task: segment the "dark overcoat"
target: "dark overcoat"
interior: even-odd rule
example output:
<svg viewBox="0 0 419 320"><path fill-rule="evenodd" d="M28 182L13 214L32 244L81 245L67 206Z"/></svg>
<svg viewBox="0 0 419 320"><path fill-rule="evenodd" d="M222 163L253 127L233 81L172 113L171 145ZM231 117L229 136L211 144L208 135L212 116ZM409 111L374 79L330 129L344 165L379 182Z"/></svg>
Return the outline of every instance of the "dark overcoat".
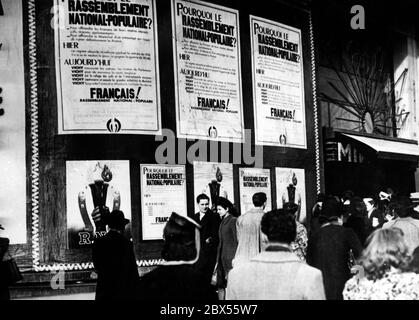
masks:
<svg viewBox="0 0 419 320"><path fill-rule="evenodd" d="M111 230L106 235L95 240L92 250L92 255L94 266L98 275L96 293L96 300L120 300L135 299L136 295L136 289L138 285L139 276L133 249L132 242L127 239L120 233Z"/></svg>
<svg viewBox="0 0 419 320"><path fill-rule="evenodd" d="M232 268L232 260L234 259L238 244L237 235L237 218L232 216L233 215L229 215L221 221L219 229L219 243L217 253L217 260L218 264L217 271L217 285L220 287L226 287L226 282L225 280L229 272Z"/></svg>
<svg viewBox="0 0 419 320"><path fill-rule="evenodd" d="M199 301L203 302L216 300L216 296L210 285L192 265L184 264L178 265L162 265L142 277L139 282L138 297L139 300L163 301Z"/></svg>
<svg viewBox="0 0 419 320"><path fill-rule="evenodd" d="M209 209L201 221L199 218L199 212L192 217L197 223L201 225L200 234L200 244L201 246L199 258L195 265L195 269L202 274L206 282L210 283L211 277L215 266L217 254L217 249L219 242L219 234L218 234L220 223L220 216Z"/></svg>
<svg viewBox="0 0 419 320"><path fill-rule="evenodd" d="M318 231L311 236L308 242L307 253L307 263L312 266L322 271L325 291L327 300L343 300L342 293L346 282L351 276L349 265L350 250L352 250L354 257L357 258L361 254L362 246L360 241L355 233L352 229L342 227L339 225L331 224L326 226L322 226Z"/></svg>

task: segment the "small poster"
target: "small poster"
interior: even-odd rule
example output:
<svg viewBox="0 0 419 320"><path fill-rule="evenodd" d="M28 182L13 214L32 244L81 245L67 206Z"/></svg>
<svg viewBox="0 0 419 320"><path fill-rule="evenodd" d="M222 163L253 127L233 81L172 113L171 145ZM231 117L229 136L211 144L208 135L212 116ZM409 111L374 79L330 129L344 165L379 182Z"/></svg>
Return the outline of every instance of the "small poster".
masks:
<svg viewBox="0 0 419 320"><path fill-rule="evenodd" d="M240 197L241 215L254 208L252 198L255 193L262 192L266 193L267 199L266 206L264 210L265 212L270 211L272 207L271 194L271 184L270 171L269 169L253 168L239 168L240 192Z"/></svg>
<svg viewBox="0 0 419 320"><path fill-rule="evenodd" d="M55 16L53 20L55 32L55 51L58 111L58 122L59 134L114 133L145 134L161 134L157 25L155 4L155 0L125 0L101 1L55 0Z"/></svg>
<svg viewBox="0 0 419 320"><path fill-rule="evenodd" d="M154 240L163 239L163 230L173 211L182 216L187 216L186 191L186 175L185 166L181 165L140 165L141 179L142 226L142 240Z"/></svg>
<svg viewBox="0 0 419 320"><path fill-rule="evenodd" d="M25 82L23 38L24 31L22 13L22 1L8 0L0 0L1 8L3 13L0 17L0 100L3 100L0 104L0 147L0 175L2 180L0 184L0 224L5 229L0 231L0 237L8 237L11 244L25 244L27 240L27 198L26 189L27 185L26 166L25 114Z"/></svg>
<svg viewBox="0 0 419 320"><path fill-rule="evenodd" d="M194 193L195 213L199 211L196 201L196 197L200 194L206 194L210 200L210 208L215 211L215 204L220 196L228 199L234 204L233 170L233 165L229 163L203 162L196 161L194 164Z"/></svg>
<svg viewBox="0 0 419 320"><path fill-rule="evenodd" d="M235 142L244 142L244 126L243 119L239 27L239 14L237 10L199 1L172 0L172 28L173 36L176 107L177 131L178 137L185 138Z"/></svg>
<svg viewBox="0 0 419 320"><path fill-rule="evenodd" d="M251 34L252 69L256 139L256 144L298 148L306 149L305 99L304 94L304 87L301 30L276 22L253 16L250 16Z"/></svg>
<svg viewBox="0 0 419 320"><path fill-rule="evenodd" d="M282 208L284 203L288 202L292 202L298 205L298 210L296 214L298 220L302 223L306 222L306 204L305 181L305 173L304 169L288 168L279 168L275 168L276 178L276 191L277 207Z"/></svg>
<svg viewBox="0 0 419 320"><path fill-rule="evenodd" d="M67 220L68 240L70 248L81 248L91 244L95 233L103 233L103 231L98 231L91 216L94 209L98 204L103 204L108 207L110 212L114 210L121 210L124 214L125 218L131 220L131 205L130 182L129 161L105 160L98 161L66 161L67 209ZM126 236L131 239L131 221L126 227Z"/></svg>

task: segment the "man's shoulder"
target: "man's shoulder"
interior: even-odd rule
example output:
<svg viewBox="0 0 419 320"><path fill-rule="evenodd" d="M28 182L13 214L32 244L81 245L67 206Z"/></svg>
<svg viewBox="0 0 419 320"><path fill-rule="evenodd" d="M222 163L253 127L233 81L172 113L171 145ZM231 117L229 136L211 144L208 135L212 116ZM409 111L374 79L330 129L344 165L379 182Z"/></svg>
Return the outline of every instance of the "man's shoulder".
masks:
<svg viewBox="0 0 419 320"><path fill-rule="evenodd" d="M339 225L330 224L332 225L322 226L314 235L318 240L323 239L321 240L330 239L330 237L332 237L341 239L345 239L353 234L355 234L352 228L349 228ZM328 240L326 244L331 244Z"/></svg>
<svg viewBox="0 0 419 320"><path fill-rule="evenodd" d="M229 274L229 279L231 279L231 277L237 277L244 274L248 271L251 270L255 270L255 266L256 266L255 262L249 261L243 261L245 262L241 262L233 267L230 271Z"/></svg>
<svg viewBox="0 0 419 320"><path fill-rule="evenodd" d="M220 216L215 212L211 210L207 210L209 211L204 215L207 216L209 219L214 220L219 220L220 218Z"/></svg>
<svg viewBox="0 0 419 320"><path fill-rule="evenodd" d="M412 217L411 215L407 217L408 221L413 224L417 226L419 226L419 220L414 217Z"/></svg>
<svg viewBox="0 0 419 320"><path fill-rule="evenodd" d="M244 213L238 217L238 220L247 220L254 219L257 217L259 218L263 216L264 212L264 211L260 209L252 208Z"/></svg>
<svg viewBox="0 0 419 320"><path fill-rule="evenodd" d="M312 277L318 276L322 276L322 271L315 267L311 266L304 262L300 262L300 273L301 273L308 276L314 276Z"/></svg>
<svg viewBox="0 0 419 320"><path fill-rule="evenodd" d="M131 241L127 239L124 235L116 232L109 232L102 236L100 236L95 238L94 243L98 245L105 245L109 243L124 243L129 244L132 242Z"/></svg>

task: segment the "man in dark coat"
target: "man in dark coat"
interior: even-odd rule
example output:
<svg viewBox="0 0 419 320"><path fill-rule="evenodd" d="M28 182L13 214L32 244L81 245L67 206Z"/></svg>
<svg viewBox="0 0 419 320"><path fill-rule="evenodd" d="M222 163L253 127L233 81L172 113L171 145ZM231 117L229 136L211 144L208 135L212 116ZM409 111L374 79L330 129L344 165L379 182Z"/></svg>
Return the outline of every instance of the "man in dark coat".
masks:
<svg viewBox="0 0 419 320"><path fill-rule="evenodd" d="M364 201L366 205L367 209L367 215L369 222L369 234L370 234L374 231L382 227L385 222L385 219L383 214L377 207L376 202L374 199L370 198L365 198Z"/></svg>
<svg viewBox="0 0 419 320"><path fill-rule="evenodd" d="M162 252L162 258L166 260L163 264L140 278L138 293L138 298L142 300L163 301L167 300L174 301L199 301L204 302L216 300L216 296L211 288L210 284L205 281L201 274L193 266L198 259L200 248L200 235L199 230L200 226L191 218L172 213L164 229L164 246Z"/></svg>
<svg viewBox="0 0 419 320"><path fill-rule="evenodd" d="M203 193L197 196L197 201L200 211L193 216L193 219L201 226L200 233L200 242L201 248L199 258L195 266L196 270L202 273L205 280L209 283L211 282L211 278L213 273L216 261L218 244L219 242L219 235L218 233L221 220L218 214L215 213L209 209L209 197Z"/></svg>
<svg viewBox="0 0 419 320"><path fill-rule="evenodd" d="M311 236L308 242L307 255L307 263L312 266L321 270L323 274L323 278L326 296L327 300L343 300L342 293L345 283L351 276L351 272L349 266L350 252L351 250L355 259L361 254L362 248L360 241L352 229L342 227L342 204L332 197L328 197L323 204L320 218L321 228Z"/></svg>
<svg viewBox="0 0 419 320"><path fill-rule="evenodd" d="M129 221L125 219L123 211L115 210L110 213L106 220L108 228L108 233L104 236L96 239L93 244L92 255L94 266L98 275L96 294L96 300L120 300L135 299L135 292L139 278L132 242L125 238L123 234L126 225Z"/></svg>
<svg viewBox="0 0 419 320"><path fill-rule="evenodd" d="M369 221L367 217L367 210L364 201L359 197L352 197L349 207L349 216L347 220L342 226L352 229L355 233L363 246L367 245L366 244L366 240L369 234Z"/></svg>

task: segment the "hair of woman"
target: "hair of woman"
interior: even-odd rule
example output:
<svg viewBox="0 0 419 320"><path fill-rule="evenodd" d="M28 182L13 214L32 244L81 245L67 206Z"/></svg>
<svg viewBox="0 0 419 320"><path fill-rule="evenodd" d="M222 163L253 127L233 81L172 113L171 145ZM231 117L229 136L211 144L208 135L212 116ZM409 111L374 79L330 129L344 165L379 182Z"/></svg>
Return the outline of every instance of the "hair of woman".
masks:
<svg viewBox="0 0 419 320"><path fill-rule="evenodd" d="M373 280L382 278L392 267L403 271L407 271L409 266L410 258L408 254L408 248L405 242L403 231L397 228L389 228L387 229L379 229L373 232L367 239L367 246L364 250L359 260L360 265L364 268L364 271L367 278Z"/></svg>
<svg viewBox="0 0 419 320"><path fill-rule="evenodd" d="M223 197L219 197L216 204L218 205L216 206L220 206L226 210L228 209L228 213L235 217L239 216L238 215L238 213L233 204L228 199Z"/></svg>

